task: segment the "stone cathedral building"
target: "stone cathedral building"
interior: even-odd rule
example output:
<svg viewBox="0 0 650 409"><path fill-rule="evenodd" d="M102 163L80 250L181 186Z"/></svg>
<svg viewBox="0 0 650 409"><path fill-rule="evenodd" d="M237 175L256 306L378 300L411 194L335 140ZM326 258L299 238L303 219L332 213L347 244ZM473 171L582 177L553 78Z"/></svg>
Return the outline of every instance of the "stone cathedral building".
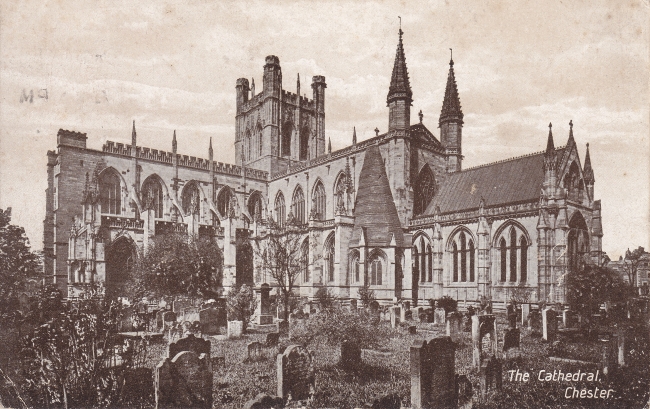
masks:
<svg viewBox="0 0 650 409"><path fill-rule="evenodd" d="M147 245L152 237L172 231L212 238L224 255L224 291L243 283L258 286L271 280L253 261L257 236L263 234L270 219L285 224L289 218L304 227L303 264L296 291L309 298L323 285L342 300L358 297L358 289L366 282L383 303L398 297L416 302L447 295L460 300L475 300L483 295L498 301L508 299L512 291L527 292L532 301L564 302L564 276L577 273L583 263L602 261L600 201L594 199L594 176L588 150L581 162L570 122L565 146L556 147L550 124L546 151L463 169L463 114L451 59L439 123L411 122L412 94L401 31L387 95L388 130L360 143L353 132L351 145L335 152L326 144L325 111L326 77L316 75L311 80L311 99L297 78L296 93L284 89L280 59L275 56L266 56L261 90L244 78L236 80L235 164L214 163L212 140L205 159L182 155L182 135L173 134L170 152L138 146L135 123L130 144L106 142L100 151L87 148L85 133L59 130L56 151L48 151L48 182L44 240L46 273L71 297L81 296L90 282L104 282L107 288L119 284L137 256L137 249Z"/></svg>

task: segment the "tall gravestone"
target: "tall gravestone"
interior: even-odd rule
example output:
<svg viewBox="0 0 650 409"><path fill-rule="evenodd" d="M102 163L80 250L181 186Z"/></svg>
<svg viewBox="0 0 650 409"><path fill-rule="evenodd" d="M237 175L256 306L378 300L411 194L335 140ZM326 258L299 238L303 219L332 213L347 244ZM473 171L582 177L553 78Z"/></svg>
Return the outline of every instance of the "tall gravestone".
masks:
<svg viewBox="0 0 650 409"><path fill-rule="evenodd" d="M555 341L557 336L557 316L555 311L551 308L547 308L542 311L542 337L544 341L551 342Z"/></svg>
<svg viewBox="0 0 650 409"><path fill-rule="evenodd" d="M522 310L521 317L521 324L522 326L527 325L529 313L530 313L530 304L524 302L521 306L521 312Z"/></svg>
<svg viewBox="0 0 650 409"><path fill-rule="evenodd" d="M273 324L273 317L271 313L270 293L271 289L269 284L265 283L260 286L260 288L255 290L258 300L259 304L259 308L257 316L257 324L262 325Z"/></svg>
<svg viewBox="0 0 650 409"><path fill-rule="evenodd" d="M447 315L446 328L446 335L451 337L452 341L457 342L461 334L462 328L462 317L461 313L455 311L451 312Z"/></svg>
<svg viewBox="0 0 650 409"><path fill-rule="evenodd" d="M199 311L199 320L201 325L201 329L202 333L207 334L219 334L219 327L218 323L219 319L219 312L217 308L209 307Z"/></svg>
<svg viewBox="0 0 650 409"><path fill-rule="evenodd" d="M393 306L389 308L390 313L390 317L391 327L394 328L398 327L400 323L400 318L401 312L400 314L401 308L398 306Z"/></svg>
<svg viewBox="0 0 650 409"><path fill-rule="evenodd" d="M458 401L457 396L455 369L455 345L450 337L438 337L428 341L415 339L410 349L411 397L411 408L416 409L428 409L432 408L455 409Z"/></svg>
<svg viewBox="0 0 650 409"><path fill-rule="evenodd" d="M420 316L423 310L423 307L419 306L416 307L415 307L411 310L412 312L412 319L416 321L421 321L421 320Z"/></svg>
<svg viewBox="0 0 650 409"><path fill-rule="evenodd" d="M503 348L503 352L504 356L507 355L509 350L511 350L518 354L520 346L520 330L517 328L509 328L504 331Z"/></svg>
<svg viewBox="0 0 650 409"><path fill-rule="evenodd" d="M242 336L243 332L243 322L241 321L228 321L227 324L227 334L228 338L237 338Z"/></svg>
<svg viewBox="0 0 650 409"><path fill-rule="evenodd" d="M352 340L344 340L341 345L341 359L340 363L342 367L349 370L352 369L360 369L362 363L361 354L361 349L359 345L356 341Z"/></svg>
<svg viewBox="0 0 650 409"><path fill-rule="evenodd" d="M315 377L313 360L313 356L304 346L298 345L289 345L282 354L278 354L277 359L277 395L286 401L290 397L295 401L310 399L315 392Z"/></svg>
<svg viewBox="0 0 650 409"><path fill-rule="evenodd" d="M514 303L510 302L509 302L506 307L507 319L509 328L516 328L517 326L517 312Z"/></svg>
<svg viewBox="0 0 650 409"><path fill-rule="evenodd" d="M480 375L481 397L484 398L490 389L502 390L502 363L494 356L490 356L481 364Z"/></svg>
<svg viewBox="0 0 650 409"><path fill-rule="evenodd" d="M446 321L446 312L444 308L438 307L434 309L434 325L445 325Z"/></svg>
<svg viewBox="0 0 650 409"><path fill-rule="evenodd" d="M542 319L541 315L540 310L534 309L529 312L528 318L528 327L532 334L539 336L542 332Z"/></svg>
<svg viewBox="0 0 650 409"><path fill-rule="evenodd" d="M472 339L473 361L473 367L480 368L484 356L482 345L483 336L490 335L489 355L497 355L497 345L496 322L495 315L485 315L476 315L472 316Z"/></svg>

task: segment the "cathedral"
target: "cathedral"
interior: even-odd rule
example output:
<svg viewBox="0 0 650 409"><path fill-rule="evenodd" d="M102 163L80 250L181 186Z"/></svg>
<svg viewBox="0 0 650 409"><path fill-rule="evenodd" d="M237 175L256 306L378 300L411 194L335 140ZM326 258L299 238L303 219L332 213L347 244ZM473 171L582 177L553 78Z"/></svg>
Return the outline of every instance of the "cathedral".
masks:
<svg viewBox="0 0 650 409"><path fill-rule="evenodd" d="M463 169L463 115L454 72L454 60L450 61L443 103L437 126L411 119L412 94L401 29L387 95L388 130L358 143L354 131L351 146L333 152L326 142L325 117L325 76L312 76L310 98L302 90L299 76L295 93L284 89L280 59L274 55L265 58L261 90L245 78L236 80L235 165L214 162L212 140L207 148L207 159L182 155L177 149L182 137L171 136L171 152L139 146L134 122L130 144L106 142L100 150L86 148L86 133L58 130L56 151L48 151L46 217L44 221L45 271L69 298L82 297L91 283L102 283L108 288L122 283L141 250L157 235L178 232L212 239L222 252L224 261L223 288L225 292L238 285L275 284L255 261L254 246L266 232L270 221L281 225L290 221L302 227L301 272L295 284L296 296L311 297L323 286L342 301L357 298L360 287L369 286L382 304L398 299L419 303L446 295L461 301L483 298L506 302L516 294L531 301L564 302L566 274L577 274L584 263L602 263L602 230L600 200L594 200L594 177L588 148L581 162L570 121L566 145L556 147L551 123L545 151Z"/></svg>

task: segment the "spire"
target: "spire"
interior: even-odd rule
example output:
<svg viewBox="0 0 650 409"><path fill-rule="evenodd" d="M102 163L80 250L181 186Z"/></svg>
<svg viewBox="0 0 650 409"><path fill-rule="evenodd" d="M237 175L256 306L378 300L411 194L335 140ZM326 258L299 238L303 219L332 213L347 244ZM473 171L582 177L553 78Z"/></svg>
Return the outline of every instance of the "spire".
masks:
<svg viewBox="0 0 650 409"><path fill-rule="evenodd" d="M356 145L357 143L356 127L353 127L353 131L352 142L353 145Z"/></svg>
<svg viewBox="0 0 650 409"><path fill-rule="evenodd" d="M328 153L331 153L332 151L331 142L331 138L328 138Z"/></svg>
<svg viewBox="0 0 650 409"><path fill-rule="evenodd" d="M453 59L450 59L450 65L443 104L439 121L439 125L449 120L458 120L462 126L463 122L463 116L453 67L454 65Z"/></svg>
<svg viewBox="0 0 650 409"><path fill-rule="evenodd" d="M552 130L552 123L549 123L549 131L547 143L547 147L544 155L545 159L544 160L544 170L554 169L556 165L556 151L554 145Z"/></svg>
<svg viewBox="0 0 650 409"><path fill-rule="evenodd" d="M594 173L591 164L589 148L589 143L587 143L586 146L587 147L585 156L584 169L583 168L584 179L587 184L592 184L595 182Z"/></svg>
<svg viewBox="0 0 650 409"><path fill-rule="evenodd" d="M297 84L296 88L297 90L296 94L298 97L299 99L300 93L300 76L298 72L297 77Z"/></svg>
<svg viewBox="0 0 650 409"><path fill-rule="evenodd" d="M389 91L387 98L387 104L394 100L403 99L410 105L412 101L412 95L406 63L402 39L403 32L400 27L399 32L399 40L396 53Z"/></svg>
<svg viewBox="0 0 650 409"><path fill-rule="evenodd" d="M177 153L177 146L176 131L174 130L172 142L172 149L173 153Z"/></svg>
<svg viewBox="0 0 650 409"><path fill-rule="evenodd" d="M570 146L575 144L575 142L573 134L573 125L572 120L570 120L569 125L570 125L570 129L569 136L567 143L567 147L571 147Z"/></svg>
<svg viewBox="0 0 650 409"><path fill-rule="evenodd" d="M252 78L251 81L251 98L255 96L255 85L254 78Z"/></svg>
<svg viewBox="0 0 650 409"><path fill-rule="evenodd" d="M132 146L135 147L136 145L136 133L135 124L135 120L133 120L132 135Z"/></svg>
<svg viewBox="0 0 650 409"><path fill-rule="evenodd" d="M213 159L213 152L212 141L212 137L210 137L209 144L209 160L212 161Z"/></svg>

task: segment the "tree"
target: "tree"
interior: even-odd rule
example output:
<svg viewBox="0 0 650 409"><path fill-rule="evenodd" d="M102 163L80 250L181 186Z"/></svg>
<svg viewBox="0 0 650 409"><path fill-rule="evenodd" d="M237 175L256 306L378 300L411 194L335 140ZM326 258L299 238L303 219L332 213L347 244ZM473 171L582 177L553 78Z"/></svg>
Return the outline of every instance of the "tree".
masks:
<svg viewBox="0 0 650 409"><path fill-rule="evenodd" d="M154 236L152 243L146 248L138 259L134 273L135 286L132 294L136 299L145 296L160 298L196 297L213 298L217 296L222 284L223 270L223 256L216 243L205 239L199 239L179 234Z"/></svg>
<svg viewBox="0 0 650 409"><path fill-rule="evenodd" d="M639 246L638 248L632 251L632 252L628 249L623 260L623 267L628 279L630 286L635 287L637 286L637 274L639 265L645 253L644 247Z"/></svg>
<svg viewBox="0 0 650 409"><path fill-rule="evenodd" d="M258 239L259 246L256 251L259 267L268 272L274 281L284 308L284 319L288 318L290 302L297 279L303 270L304 262L302 247L305 231L295 224L290 222L284 225L280 225L270 220L269 228L266 235Z"/></svg>
<svg viewBox="0 0 650 409"><path fill-rule="evenodd" d="M17 299L21 292L26 290L28 281L41 278L41 259L40 255L31 251L28 239L25 234L24 228L11 224L11 207L6 210L0 209L0 315L6 318L6 314L12 314L17 308Z"/></svg>
<svg viewBox="0 0 650 409"><path fill-rule="evenodd" d="M230 291L227 296L226 301L228 320L233 321L233 320L242 321L243 330L245 333L247 327L256 308L256 300L255 295L251 287L245 284L244 284L238 288L235 288Z"/></svg>

